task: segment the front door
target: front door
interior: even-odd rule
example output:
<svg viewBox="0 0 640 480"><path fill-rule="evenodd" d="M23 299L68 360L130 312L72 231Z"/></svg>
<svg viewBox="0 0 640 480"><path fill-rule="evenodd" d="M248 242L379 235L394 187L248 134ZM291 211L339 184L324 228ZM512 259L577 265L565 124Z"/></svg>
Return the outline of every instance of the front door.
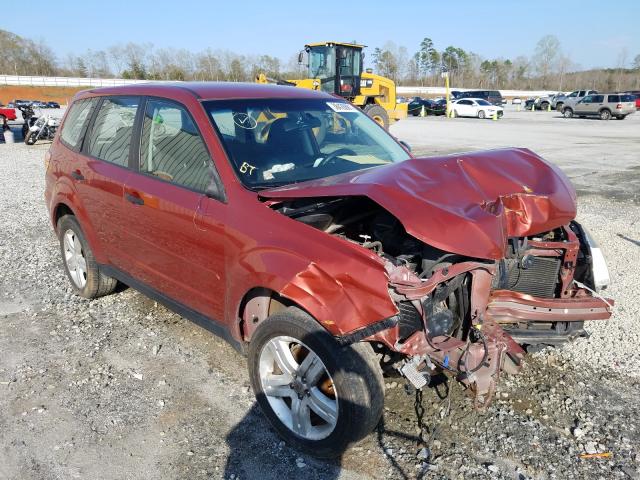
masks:
<svg viewBox="0 0 640 480"><path fill-rule="evenodd" d="M190 115L182 105L166 100L148 99L144 110L139 151L139 171L132 173L125 187L125 206L128 226L123 235L123 248L127 256L127 273L166 296L211 318L222 320L224 309L224 279L225 237L223 220L227 205L203 194L216 173L203 140Z"/></svg>

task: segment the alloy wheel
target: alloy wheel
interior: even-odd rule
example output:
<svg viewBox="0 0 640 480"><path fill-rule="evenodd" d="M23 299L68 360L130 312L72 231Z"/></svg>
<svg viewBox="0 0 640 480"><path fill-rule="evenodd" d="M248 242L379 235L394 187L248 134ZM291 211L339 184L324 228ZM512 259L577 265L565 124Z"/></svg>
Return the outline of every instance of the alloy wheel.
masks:
<svg viewBox="0 0 640 480"><path fill-rule="evenodd" d="M71 278L77 288L82 289L84 288L87 282L87 265L84 253L80 240L72 229L69 229L65 231L63 239L65 262Z"/></svg>
<svg viewBox="0 0 640 480"><path fill-rule="evenodd" d="M295 434L307 440L320 440L329 436L335 428L338 420L338 398L332 378L320 357L301 341L287 336L278 336L269 340L262 349L259 359L259 372L262 388L270 406L281 422Z"/></svg>

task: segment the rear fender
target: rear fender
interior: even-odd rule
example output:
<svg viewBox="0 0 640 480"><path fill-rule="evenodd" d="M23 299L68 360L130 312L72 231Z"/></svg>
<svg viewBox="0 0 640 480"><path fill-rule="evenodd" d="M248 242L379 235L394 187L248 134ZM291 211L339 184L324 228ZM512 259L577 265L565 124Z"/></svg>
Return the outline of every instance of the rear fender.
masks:
<svg viewBox="0 0 640 480"><path fill-rule="evenodd" d="M57 219L59 210L63 205L70 209L77 219L91 248L93 254L97 262L103 264L107 264L107 259L102 245L89 219L86 211L79 200L77 193L68 180L61 177L58 181L55 188L56 192L50 201L51 222L57 234Z"/></svg>

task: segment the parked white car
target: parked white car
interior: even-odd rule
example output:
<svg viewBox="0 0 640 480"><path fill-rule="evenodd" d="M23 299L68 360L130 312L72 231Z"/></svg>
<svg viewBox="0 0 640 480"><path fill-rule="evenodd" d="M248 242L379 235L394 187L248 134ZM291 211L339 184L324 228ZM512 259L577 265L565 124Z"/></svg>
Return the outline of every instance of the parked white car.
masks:
<svg viewBox="0 0 640 480"><path fill-rule="evenodd" d="M497 117L502 117L504 112L503 107L497 106L483 99L473 98L465 98L453 102L452 106L455 116L466 117L490 118L497 112Z"/></svg>

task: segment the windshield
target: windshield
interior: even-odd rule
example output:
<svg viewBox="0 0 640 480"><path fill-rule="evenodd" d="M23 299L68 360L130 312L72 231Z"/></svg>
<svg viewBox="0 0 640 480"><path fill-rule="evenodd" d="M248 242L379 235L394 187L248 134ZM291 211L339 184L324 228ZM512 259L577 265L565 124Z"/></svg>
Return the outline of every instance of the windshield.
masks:
<svg viewBox="0 0 640 480"><path fill-rule="evenodd" d="M265 188L330 176L345 172L398 162L408 159L410 155L370 118L349 103L324 99L244 99L240 100L223 100L204 102L205 107L218 132L233 166L242 183L251 188Z"/></svg>
<svg viewBox="0 0 640 480"><path fill-rule="evenodd" d="M489 102L485 100L479 99L480 100L476 100L476 103L479 105L486 106L490 106L493 105Z"/></svg>

